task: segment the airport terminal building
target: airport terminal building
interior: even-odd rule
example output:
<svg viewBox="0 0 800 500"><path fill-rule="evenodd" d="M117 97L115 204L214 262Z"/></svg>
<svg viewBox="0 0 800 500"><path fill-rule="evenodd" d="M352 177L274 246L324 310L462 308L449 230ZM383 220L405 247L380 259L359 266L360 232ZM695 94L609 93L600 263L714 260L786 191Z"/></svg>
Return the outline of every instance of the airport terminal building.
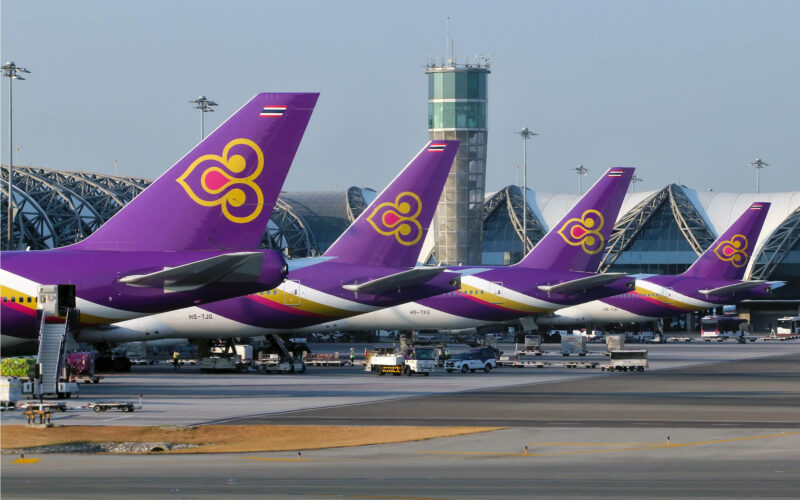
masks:
<svg viewBox="0 0 800 500"><path fill-rule="evenodd" d="M660 190L628 193L599 267L601 271L616 271L634 274L677 274L685 270L753 201L770 201L771 207L758 241L754 243L745 278L788 281L768 300L740 305L739 314L752 314L752 322L762 328L781 315L797 315L800 311L800 191L777 193L720 193L671 184ZM15 248L45 249L71 244L90 234L150 184L147 179L55 170L30 166L18 166L14 168ZM322 254L377 195L373 189L354 187L341 191L285 192L281 194L261 243L262 247L280 249L292 257L314 256ZM513 185L486 196L481 208L482 234L480 261L464 264L510 265L522 258L523 217L527 218L527 237L534 245L561 218L578 198L578 194L550 194L528 190L528 206L523 210L522 188ZM421 262L437 263L435 224L429 234L420 257ZM2 167L2 228L7 225L8 167Z"/></svg>

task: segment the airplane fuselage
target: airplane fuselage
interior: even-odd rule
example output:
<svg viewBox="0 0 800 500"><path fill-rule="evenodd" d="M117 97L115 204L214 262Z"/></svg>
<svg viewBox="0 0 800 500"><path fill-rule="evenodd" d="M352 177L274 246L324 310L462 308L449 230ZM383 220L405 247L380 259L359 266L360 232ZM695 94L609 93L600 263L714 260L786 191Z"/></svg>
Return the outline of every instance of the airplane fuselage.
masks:
<svg viewBox="0 0 800 500"><path fill-rule="evenodd" d="M772 287L772 283L767 282L748 289L721 296L701 293L701 291L741 283L736 280L714 279L676 275L674 276L652 276L636 279L636 289L625 293L561 309L555 312L552 317L542 317L536 321L541 324L569 324L581 322L598 322L602 323L650 321L683 313L699 311L748 299L760 297L769 293Z"/></svg>
<svg viewBox="0 0 800 500"><path fill-rule="evenodd" d="M400 272L406 269L382 266L363 266L326 261L290 272L289 278L277 288L232 299L122 322L109 327L82 328L78 340L89 342L117 342L147 340L158 338L210 338L240 336L254 336L287 330L294 330L308 326L348 317L407 302L413 299L446 293L459 287L451 283L459 274L445 272L422 284L376 294L358 293L346 290L342 286L358 282L362 283Z"/></svg>
<svg viewBox="0 0 800 500"><path fill-rule="evenodd" d="M590 273L545 270L511 266L513 267L454 267L450 269L464 273L460 290L357 316L304 329L304 331L337 330L406 329L462 329L513 320L559 309L565 306L615 294L627 289L632 282L631 278L623 277L606 285L571 294L548 293L539 289L540 285L550 285L585 277Z"/></svg>
<svg viewBox="0 0 800 500"><path fill-rule="evenodd" d="M260 251L263 257L260 276L250 284L220 282L191 291L165 292L164 288L142 287L122 283L120 279L127 276L147 274L225 254L218 251L169 252L84 250L66 248L41 251L19 252L3 252L0 273L0 287L2 299L2 314L0 325L4 345L14 339L35 340L37 334L36 315L38 285L74 284L76 289L76 307L81 311L80 322L85 325L106 324L200 303L204 303L277 286L286 275L285 262L279 253L268 250Z"/></svg>

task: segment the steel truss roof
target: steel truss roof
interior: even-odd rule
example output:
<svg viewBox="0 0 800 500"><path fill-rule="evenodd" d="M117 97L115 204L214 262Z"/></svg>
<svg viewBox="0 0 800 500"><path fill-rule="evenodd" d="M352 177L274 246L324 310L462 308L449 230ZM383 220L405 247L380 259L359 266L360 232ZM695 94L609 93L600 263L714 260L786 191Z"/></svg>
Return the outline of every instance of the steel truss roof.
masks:
<svg viewBox="0 0 800 500"><path fill-rule="evenodd" d="M769 279L772 274L777 267L794 247L800 239L800 208L798 208L774 230L762 246L761 250L755 261L750 273L750 279Z"/></svg>
<svg viewBox="0 0 800 500"><path fill-rule="evenodd" d="M607 272L621 254L628 249L655 213L664 203L668 203L674 218L681 232L698 256L714 241L715 237L700 214L685 194L680 186L672 184L642 201L624 215L616 224L608 242L607 248L599 267L599 272Z"/></svg>
<svg viewBox="0 0 800 500"><path fill-rule="evenodd" d="M484 204L482 210L482 219L485 223L492 214L502 206L507 210L510 219L513 227L521 242L523 239L523 209L524 201L522 190L517 186L511 185L496 193L489 198ZM527 219L526 223L528 248L531 248L544 237L545 232L541 223L535 216L532 210L527 206L524 211L524 215Z"/></svg>

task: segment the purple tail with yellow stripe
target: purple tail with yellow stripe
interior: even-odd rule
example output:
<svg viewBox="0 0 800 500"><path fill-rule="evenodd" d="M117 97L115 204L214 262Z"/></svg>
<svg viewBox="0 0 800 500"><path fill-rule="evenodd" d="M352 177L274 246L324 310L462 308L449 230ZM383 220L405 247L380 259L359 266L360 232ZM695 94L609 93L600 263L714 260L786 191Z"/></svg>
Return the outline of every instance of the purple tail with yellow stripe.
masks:
<svg viewBox="0 0 800 500"><path fill-rule="evenodd" d="M409 267L416 263L446 180L459 146L459 140L441 140L428 143L391 183L365 210L359 217L334 243L323 255L336 257L336 262L369 265L386 265L396 267Z"/></svg>
<svg viewBox="0 0 800 500"><path fill-rule="evenodd" d="M685 276L704 277L720 279L742 280L770 207L770 202L754 202L744 212L695 262L683 275Z"/></svg>
<svg viewBox="0 0 800 500"><path fill-rule="evenodd" d="M77 244L75 248L98 250L156 251L221 250L244 250L256 248L260 242L271 213L318 98L317 93L263 93L256 95L157 180L90 236Z"/></svg>
<svg viewBox="0 0 800 500"><path fill-rule="evenodd" d="M521 267L569 271L592 272L596 271L614 225L634 171L633 168L614 167L608 170L572 208L517 265Z"/></svg>

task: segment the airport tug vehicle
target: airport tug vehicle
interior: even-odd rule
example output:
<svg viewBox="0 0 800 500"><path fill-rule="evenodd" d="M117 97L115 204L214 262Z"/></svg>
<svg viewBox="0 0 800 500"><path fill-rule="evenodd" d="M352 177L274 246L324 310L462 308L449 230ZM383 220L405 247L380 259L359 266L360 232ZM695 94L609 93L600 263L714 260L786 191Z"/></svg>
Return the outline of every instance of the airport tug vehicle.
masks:
<svg viewBox="0 0 800 500"><path fill-rule="evenodd" d="M435 360L433 347L411 346L397 352L393 349L388 349L369 352L365 366L365 371L370 371L382 376L388 373L395 375L399 375L403 374L410 376L415 373L420 373L428 377L434 370Z"/></svg>

